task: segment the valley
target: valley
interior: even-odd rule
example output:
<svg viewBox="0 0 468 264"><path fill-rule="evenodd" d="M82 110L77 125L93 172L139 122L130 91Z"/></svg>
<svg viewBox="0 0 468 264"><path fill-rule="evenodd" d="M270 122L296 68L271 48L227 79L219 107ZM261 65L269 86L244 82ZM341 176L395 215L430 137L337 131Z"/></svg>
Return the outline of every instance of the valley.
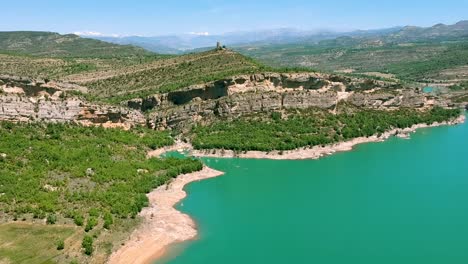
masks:
<svg viewBox="0 0 468 264"><path fill-rule="evenodd" d="M468 108L468 51L465 21L450 26L437 25L428 29L407 27L376 36L372 34L332 37L315 41L304 39L296 43L251 44L231 47L218 47L180 55L158 54L135 46L114 44L71 34L26 31L0 32L0 186L0 263L124 263L142 249L134 245L144 244L158 252L149 252L138 263L150 261L170 244L196 237L197 231L191 218L173 208L185 194L182 190L187 183L205 178L207 158L316 159L336 152L351 150L357 144L382 141L394 136L405 138L419 128L462 124L465 120L464 110ZM170 151L188 151L186 156L162 155ZM157 233L144 240L145 232L158 229ZM169 217L163 216L157 206L162 204ZM168 193L177 199L170 203L164 200ZM182 215L182 222L171 223ZM428 86L438 88L426 91ZM164 243L156 241L162 236Z"/></svg>

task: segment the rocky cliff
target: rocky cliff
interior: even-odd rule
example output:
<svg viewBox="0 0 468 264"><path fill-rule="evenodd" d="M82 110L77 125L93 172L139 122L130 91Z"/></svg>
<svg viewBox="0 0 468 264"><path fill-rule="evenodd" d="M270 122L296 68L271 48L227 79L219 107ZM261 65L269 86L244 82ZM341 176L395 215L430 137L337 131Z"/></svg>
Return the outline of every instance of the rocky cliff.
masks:
<svg viewBox="0 0 468 264"><path fill-rule="evenodd" d="M401 107L421 108L436 105L449 106L445 102L429 96L414 89L395 88L395 84L364 79L351 78L315 73L297 73L289 74L265 73L259 74L238 76L200 85L192 86L173 92L130 100L121 107L105 105L90 104L81 99L67 96L67 91L84 91L86 87L76 87L72 84L66 84L47 82L34 82L30 80L14 79L7 80L0 78L0 120L37 121L68 122L73 121L88 125L120 126L149 125L156 129L185 129L196 123L208 123L219 117L234 118L258 112L280 111L290 109L320 108L335 111L340 102L360 107L390 109Z"/></svg>
<svg viewBox="0 0 468 264"><path fill-rule="evenodd" d="M9 79L7 82L4 78L0 84L0 120L19 121L73 122L80 123L84 125L101 125L111 127L122 127L127 128L136 125L144 125L147 121L141 112L122 107L103 105L91 104L72 96L67 96L66 92L74 89L68 89L56 84L34 83L25 80Z"/></svg>
<svg viewBox="0 0 468 264"><path fill-rule="evenodd" d="M174 128L182 129L196 122L209 122L217 117L228 117L233 118L257 112L279 111L285 109L304 109L314 107L333 111L339 103L346 102L358 107L389 109L400 107L420 108L441 103L430 99L425 94L413 89L395 89L393 84L375 81L370 86L367 80L345 78L315 73L285 74L267 73L261 74L239 76L199 86L191 87L180 91L129 101L128 106L138 109L145 110L152 109L149 115L149 123L157 129ZM366 89L349 91L348 86L361 86L366 81Z"/></svg>

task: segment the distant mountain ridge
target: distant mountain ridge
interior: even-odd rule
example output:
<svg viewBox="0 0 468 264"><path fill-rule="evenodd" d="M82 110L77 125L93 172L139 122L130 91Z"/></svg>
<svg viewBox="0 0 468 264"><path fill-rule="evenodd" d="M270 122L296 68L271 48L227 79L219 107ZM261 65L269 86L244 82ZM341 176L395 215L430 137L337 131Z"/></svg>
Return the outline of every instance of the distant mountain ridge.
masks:
<svg viewBox="0 0 468 264"><path fill-rule="evenodd" d="M88 36L90 37L118 44L127 44L139 46L151 51L159 53L177 54L189 50L201 49L214 46L217 41L229 46L269 45L282 44L290 44L299 43L312 44L327 40L340 42L340 38L346 42L364 39L380 40L391 42L400 42L417 41L422 39L453 38L468 36L468 21L461 21L453 25L438 24L431 27L420 27L410 26L371 30L359 30L348 32L336 32L328 30L316 31L304 31L295 29L287 28L268 30L241 32L235 32L218 35L182 35L143 37L130 36L126 37L116 37Z"/></svg>
<svg viewBox="0 0 468 264"><path fill-rule="evenodd" d="M436 39L442 37L468 37L468 20L464 20L452 25L438 24L428 28L420 27L409 26L403 27L400 31L390 35L391 39L403 41L412 41L417 40L422 38L427 39Z"/></svg>
<svg viewBox="0 0 468 264"><path fill-rule="evenodd" d="M282 29L242 32L235 32L218 35L191 35L189 34L181 35L146 37L133 36L119 37L95 36L85 36L118 44L126 44L138 46L154 52L161 53L175 54L182 53L186 51L215 46L214 45L219 41L223 44L230 46L238 46L256 44L277 44L294 43L299 41L316 42L323 40L336 38L340 36L347 35L365 36L369 35L382 34L399 30L401 28L395 28L379 30L359 31L350 32L346 33L329 31L304 31L293 29L284 28Z"/></svg>
<svg viewBox="0 0 468 264"><path fill-rule="evenodd" d="M60 57L88 57L97 56L101 57L130 56L152 54L140 47L126 45L124 46L89 38L85 38L72 34L63 35L52 32L28 31L13 31L11 32L0 32L0 52L5 53L14 53L37 56Z"/></svg>

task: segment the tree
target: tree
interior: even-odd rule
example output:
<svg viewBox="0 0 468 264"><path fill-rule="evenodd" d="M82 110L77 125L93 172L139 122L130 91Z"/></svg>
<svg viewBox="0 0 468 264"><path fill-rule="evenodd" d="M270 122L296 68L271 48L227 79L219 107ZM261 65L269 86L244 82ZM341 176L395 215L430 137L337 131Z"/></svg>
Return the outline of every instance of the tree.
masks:
<svg viewBox="0 0 468 264"><path fill-rule="evenodd" d="M103 227L106 229L110 229L110 227L113 223L113 219L112 214L111 214L107 212L104 215L104 223Z"/></svg>
<svg viewBox="0 0 468 264"><path fill-rule="evenodd" d="M58 241L57 244L57 250L63 250L65 245L64 244L64 240L62 239Z"/></svg>
<svg viewBox="0 0 468 264"><path fill-rule="evenodd" d="M93 238L91 236L85 235L82 242L82 247L85 251L83 252L87 255L91 255L93 252Z"/></svg>
<svg viewBox="0 0 468 264"><path fill-rule="evenodd" d="M48 215L46 220L47 224L55 224L57 220L57 219L55 214L50 214Z"/></svg>
<svg viewBox="0 0 468 264"><path fill-rule="evenodd" d="M98 222L96 217L92 216L90 216L85 227L85 232L89 232L91 230L96 226Z"/></svg>

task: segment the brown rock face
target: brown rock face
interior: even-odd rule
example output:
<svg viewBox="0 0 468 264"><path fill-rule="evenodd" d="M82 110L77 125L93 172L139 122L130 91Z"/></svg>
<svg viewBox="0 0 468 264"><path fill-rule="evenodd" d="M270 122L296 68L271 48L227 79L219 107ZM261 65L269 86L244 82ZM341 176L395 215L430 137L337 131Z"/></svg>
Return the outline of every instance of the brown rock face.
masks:
<svg viewBox="0 0 468 264"><path fill-rule="evenodd" d="M64 96L64 92L71 90L75 91L79 88L76 85L41 81L25 78L6 76L0 76L2 83L0 87L0 120L18 121L71 122L77 122L86 125L101 125L127 127L146 124L146 120L141 112L122 107L103 105L89 104L75 97L69 97ZM79 91L84 91L86 88L81 87Z"/></svg>
<svg viewBox="0 0 468 264"><path fill-rule="evenodd" d="M188 103L197 98L204 100L213 100L235 94L254 91L258 92L275 91L279 91L288 89L316 90L325 87L329 82L323 79L320 75L312 73L290 74L264 73L265 74L243 75L220 80L206 84L188 87L177 91L171 92L161 95L155 95L145 98L132 99L127 102L127 106L131 108L144 111L166 106L181 105Z"/></svg>
<svg viewBox="0 0 468 264"><path fill-rule="evenodd" d="M399 107L410 107L414 108L423 107L427 100L424 94L411 89L405 90L388 89L384 83L375 83L375 87L371 90L364 91L344 92L346 85L333 79L326 75L312 73L292 74L285 74L268 73L264 74L243 75L200 86L185 89L181 91L161 95L159 103L152 106L154 110L149 116L149 123L156 128L160 129L173 128L182 129L187 128L196 122L210 122L217 117L233 118L257 112L268 112L286 109L305 109L310 107L333 110L339 102L343 101L359 107L363 107L383 109ZM358 82L363 80L350 80L346 81Z"/></svg>
<svg viewBox="0 0 468 264"><path fill-rule="evenodd" d="M120 107L105 106L88 104L77 98L61 99L54 99L42 97L28 97L24 95L12 94L0 95L0 120L18 121L22 122L33 121L58 122L78 122L86 125L101 124L113 124L117 126L128 127L138 125L144 125L147 121L140 112Z"/></svg>
<svg viewBox="0 0 468 264"><path fill-rule="evenodd" d="M425 94L411 89L391 89L382 82L374 82L368 90L346 92L347 85L365 83L365 79L337 78L323 74L309 73L280 74L275 73L258 74L237 76L164 94L157 94L144 98L136 98L125 103L129 108L104 105L90 104L76 98L66 98L63 94L63 86L44 86L45 84L31 84L30 80L1 81L0 90L0 120L27 121L42 120L52 122L76 122L87 125L119 126L128 127L139 125L147 125L157 129L187 129L196 123L208 123L220 117L231 119L258 112L268 112L295 109L317 108L333 110L342 102L361 107L384 109L399 107L419 108L428 105L439 105L441 100L428 99ZM152 110L147 119L140 111Z"/></svg>

